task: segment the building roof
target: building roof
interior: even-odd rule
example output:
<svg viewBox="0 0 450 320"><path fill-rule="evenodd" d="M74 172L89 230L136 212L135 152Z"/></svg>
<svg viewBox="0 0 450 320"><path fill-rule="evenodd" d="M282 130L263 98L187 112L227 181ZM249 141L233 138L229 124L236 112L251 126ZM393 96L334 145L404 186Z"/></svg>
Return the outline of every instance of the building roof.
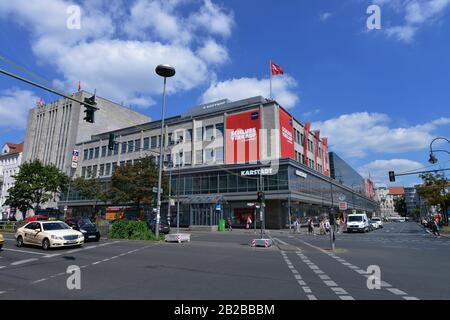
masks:
<svg viewBox="0 0 450 320"><path fill-rule="evenodd" d="M400 186L401 187L391 187L387 188L389 189L389 194L396 195L404 195L405 192L404 187Z"/></svg>
<svg viewBox="0 0 450 320"><path fill-rule="evenodd" d="M12 143L6 142L6 144L5 144L10 150L8 153L0 154L0 158L3 157L9 156L15 154L21 153L23 150L23 142L19 144Z"/></svg>

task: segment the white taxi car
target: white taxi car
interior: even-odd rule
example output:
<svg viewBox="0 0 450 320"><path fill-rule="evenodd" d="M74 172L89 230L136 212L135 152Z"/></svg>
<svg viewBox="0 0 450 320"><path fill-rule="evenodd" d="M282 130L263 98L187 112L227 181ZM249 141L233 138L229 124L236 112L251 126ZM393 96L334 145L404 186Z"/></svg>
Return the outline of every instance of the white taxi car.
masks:
<svg viewBox="0 0 450 320"><path fill-rule="evenodd" d="M45 250L56 247L75 246L81 246L84 242L84 236L81 232L74 230L65 223L60 221L37 221L31 222L16 230L15 237L17 246L20 247L25 244L40 246Z"/></svg>

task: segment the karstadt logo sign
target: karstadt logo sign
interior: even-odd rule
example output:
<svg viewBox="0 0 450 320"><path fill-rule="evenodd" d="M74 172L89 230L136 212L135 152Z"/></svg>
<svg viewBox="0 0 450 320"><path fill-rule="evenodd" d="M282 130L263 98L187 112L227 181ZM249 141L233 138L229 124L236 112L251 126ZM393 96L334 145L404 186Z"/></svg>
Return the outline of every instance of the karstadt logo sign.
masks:
<svg viewBox="0 0 450 320"><path fill-rule="evenodd" d="M251 141L256 139L257 137L257 132L256 128L250 128L246 129L241 129L231 130L230 132L230 136L231 140L236 141Z"/></svg>

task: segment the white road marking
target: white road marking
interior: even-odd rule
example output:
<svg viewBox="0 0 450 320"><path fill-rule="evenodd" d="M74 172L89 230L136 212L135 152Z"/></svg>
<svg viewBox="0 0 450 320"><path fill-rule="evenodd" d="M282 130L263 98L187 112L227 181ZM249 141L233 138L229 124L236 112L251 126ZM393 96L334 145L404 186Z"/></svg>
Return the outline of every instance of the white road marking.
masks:
<svg viewBox="0 0 450 320"><path fill-rule="evenodd" d="M8 248L4 248L1 250L10 251L23 253L32 254L45 256L47 255L46 253L30 251L15 249Z"/></svg>
<svg viewBox="0 0 450 320"><path fill-rule="evenodd" d="M387 288L387 290L394 294L399 295L408 295L405 292L395 288Z"/></svg>
<svg viewBox="0 0 450 320"><path fill-rule="evenodd" d="M0 291L0 294L2 294L6 293L6 291Z"/></svg>
<svg viewBox="0 0 450 320"><path fill-rule="evenodd" d="M308 299L311 300L317 300L317 298L313 295L307 295Z"/></svg>
<svg viewBox="0 0 450 320"><path fill-rule="evenodd" d="M408 300L421 300L415 297L407 296L406 296L404 297L403 298L403 299Z"/></svg>
<svg viewBox="0 0 450 320"><path fill-rule="evenodd" d="M0 269L2 269L6 267L7 266L0 266Z"/></svg>
<svg viewBox="0 0 450 320"><path fill-rule="evenodd" d="M48 280L47 278L44 278L37 280L31 283L34 284Z"/></svg>
<svg viewBox="0 0 450 320"><path fill-rule="evenodd" d="M351 296L340 296L338 297L342 300L356 300Z"/></svg>
<svg viewBox="0 0 450 320"><path fill-rule="evenodd" d="M36 261L39 259L35 258L32 258L28 259L16 261L10 264L14 266L19 265L30 262Z"/></svg>
<svg viewBox="0 0 450 320"><path fill-rule="evenodd" d="M92 263L92 265L96 265L102 262L103 261L99 261Z"/></svg>

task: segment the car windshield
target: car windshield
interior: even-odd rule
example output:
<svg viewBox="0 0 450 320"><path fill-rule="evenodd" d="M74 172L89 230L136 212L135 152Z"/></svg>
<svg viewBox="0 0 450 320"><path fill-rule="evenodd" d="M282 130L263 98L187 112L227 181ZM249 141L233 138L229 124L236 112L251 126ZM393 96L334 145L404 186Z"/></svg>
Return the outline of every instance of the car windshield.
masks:
<svg viewBox="0 0 450 320"><path fill-rule="evenodd" d="M47 223L43 224L43 227L45 231L61 230L70 229L70 227L66 224L62 222L54 222L50 223Z"/></svg>
<svg viewBox="0 0 450 320"><path fill-rule="evenodd" d="M79 225L82 226L90 226L94 224L88 219L82 219L79 221Z"/></svg>
<svg viewBox="0 0 450 320"><path fill-rule="evenodd" d="M380 218L373 218L372 221L376 221L376 222L380 221Z"/></svg>
<svg viewBox="0 0 450 320"><path fill-rule="evenodd" d="M362 216L349 216L348 219L349 222L358 222L362 221Z"/></svg>

